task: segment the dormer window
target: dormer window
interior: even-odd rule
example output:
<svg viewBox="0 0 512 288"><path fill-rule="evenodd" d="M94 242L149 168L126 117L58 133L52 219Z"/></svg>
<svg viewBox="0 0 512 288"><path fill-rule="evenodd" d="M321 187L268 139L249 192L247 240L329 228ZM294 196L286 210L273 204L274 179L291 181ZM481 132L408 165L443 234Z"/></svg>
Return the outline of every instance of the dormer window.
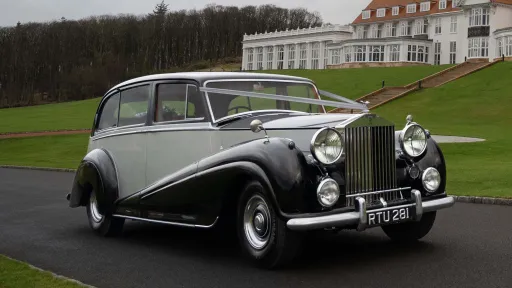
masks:
<svg viewBox="0 0 512 288"><path fill-rule="evenodd" d="M369 11L363 11L362 15L362 19L369 19L370 17L370 15L371 11L367 10Z"/></svg>
<svg viewBox="0 0 512 288"><path fill-rule="evenodd" d="M456 8L457 6L457 4L458 0L452 0L452 8Z"/></svg>
<svg viewBox="0 0 512 288"><path fill-rule="evenodd" d="M392 14L393 16L397 16L399 13L399 6L394 6L392 9Z"/></svg>
<svg viewBox="0 0 512 288"><path fill-rule="evenodd" d="M446 9L447 7L447 0L440 0L439 5L439 9Z"/></svg>
<svg viewBox="0 0 512 288"><path fill-rule="evenodd" d="M379 8L377 11L377 17L385 17L385 15L386 9L384 8Z"/></svg>
<svg viewBox="0 0 512 288"><path fill-rule="evenodd" d="M416 4L408 4L407 7L407 13L416 13Z"/></svg>
<svg viewBox="0 0 512 288"><path fill-rule="evenodd" d="M420 12L422 12L429 11L430 9L430 2L422 2L420 5Z"/></svg>

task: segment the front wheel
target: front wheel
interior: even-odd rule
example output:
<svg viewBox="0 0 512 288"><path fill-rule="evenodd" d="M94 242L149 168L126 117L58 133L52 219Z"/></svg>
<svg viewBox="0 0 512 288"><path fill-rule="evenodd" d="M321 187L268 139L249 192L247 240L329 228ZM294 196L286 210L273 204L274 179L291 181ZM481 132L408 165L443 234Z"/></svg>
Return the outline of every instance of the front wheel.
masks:
<svg viewBox="0 0 512 288"><path fill-rule="evenodd" d="M237 226L238 237L242 248L251 259L259 266L270 269L283 266L295 257L300 247L302 235L288 229L285 222L277 217L276 212L266 196L264 188L259 182L253 181L246 186L241 195L238 203Z"/></svg>
<svg viewBox="0 0 512 288"><path fill-rule="evenodd" d="M101 235L106 237L111 236L119 235L122 231L124 224L124 218L116 218L111 215L104 215L99 212L97 199L95 191L91 191L88 203L86 208L87 212L88 221L90 226L93 230Z"/></svg>
<svg viewBox="0 0 512 288"><path fill-rule="evenodd" d="M436 216L436 212L424 213L420 221L416 222L411 222L405 223L386 226L382 226L383 230L388 237L395 241L402 242L413 242L418 240L422 238L428 234L433 226Z"/></svg>

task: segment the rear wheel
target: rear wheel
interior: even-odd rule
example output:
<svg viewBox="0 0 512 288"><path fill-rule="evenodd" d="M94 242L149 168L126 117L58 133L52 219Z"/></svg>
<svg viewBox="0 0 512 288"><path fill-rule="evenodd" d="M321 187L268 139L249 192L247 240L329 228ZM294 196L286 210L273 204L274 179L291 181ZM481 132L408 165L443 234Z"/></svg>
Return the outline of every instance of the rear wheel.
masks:
<svg viewBox="0 0 512 288"><path fill-rule="evenodd" d="M238 203L237 224L238 237L242 248L251 259L258 265L265 268L276 268L285 265L295 257L300 247L302 235L288 229L285 222L278 217L273 207L267 197L263 187L258 181L253 181L248 184L242 193Z"/></svg>
<svg viewBox="0 0 512 288"><path fill-rule="evenodd" d="M103 236L113 236L117 235L121 233L124 225L124 219L120 218L116 218L111 215L104 215L99 212L97 199L95 191L91 191L88 203L86 208L89 224L92 229L96 232Z"/></svg>
<svg viewBox="0 0 512 288"><path fill-rule="evenodd" d="M386 235L395 241L404 242L413 242L418 240L422 238L428 234L433 226L436 216L436 212L424 213L420 221L416 222L411 222L405 223L386 226L381 226Z"/></svg>

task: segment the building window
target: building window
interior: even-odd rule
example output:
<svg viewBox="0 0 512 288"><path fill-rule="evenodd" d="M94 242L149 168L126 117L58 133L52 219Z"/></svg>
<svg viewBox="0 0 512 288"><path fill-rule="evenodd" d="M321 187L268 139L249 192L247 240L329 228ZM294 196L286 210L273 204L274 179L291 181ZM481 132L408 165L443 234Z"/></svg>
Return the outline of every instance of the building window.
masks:
<svg viewBox="0 0 512 288"><path fill-rule="evenodd" d="M256 69L258 70L262 70L263 68L263 47L259 47L257 50L257 60Z"/></svg>
<svg viewBox="0 0 512 288"><path fill-rule="evenodd" d="M389 36L394 37L398 36L397 35L397 29L398 23L396 22L392 22L394 23L390 23L390 27Z"/></svg>
<svg viewBox="0 0 512 288"><path fill-rule="evenodd" d="M459 0L452 0L452 6L453 8L457 7L457 1Z"/></svg>
<svg viewBox="0 0 512 288"><path fill-rule="evenodd" d="M395 45L390 45L389 54L389 61L392 62L396 62L400 61L400 45L398 44L393 44Z"/></svg>
<svg viewBox="0 0 512 288"><path fill-rule="evenodd" d="M512 36L509 36L505 38L504 42L506 49L505 47L506 56L512 56Z"/></svg>
<svg viewBox="0 0 512 288"><path fill-rule="evenodd" d="M456 64L456 55L457 45L456 41L451 41L450 44L450 64Z"/></svg>
<svg viewBox="0 0 512 288"><path fill-rule="evenodd" d="M332 55L331 60L332 64L335 65L341 64L340 57L340 50L338 49L333 49L335 50L330 50L332 51Z"/></svg>
<svg viewBox="0 0 512 288"><path fill-rule="evenodd" d="M471 58L479 58L488 57L488 48L489 44L488 42L488 38L484 37L486 38L474 38L468 39L468 57Z"/></svg>
<svg viewBox="0 0 512 288"><path fill-rule="evenodd" d="M376 24L378 25L373 25L371 28L371 33L370 38L381 38L381 30L382 30L380 26L380 25Z"/></svg>
<svg viewBox="0 0 512 288"><path fill-rule="evenodd" d="M416 13L417 4L408 4L407 7L407 13Z"/></svg>
<svg viewBox="0 0 512 288"><path fill-rule="evenodd" d="M363 11L362 14L362 19L369 19L371 14L371 11Z"/></svg>
<svg viewBox="0 0 512 288"><path fill-rule="evenodd" d="M399 6L394 6L392 9L392 14L393 16L397 16L399 13Z"/></svg>
<svg viewBox="0 0 512 288"><path fill-rule="evenodd" d="M277 68L278 70L282 70L284 67L284 46L278 46L277 51Z"/></svg>
<svg viewBox="0 0 512 288"><path fill-rule="evenodd" d="M368 37L368 26L363 26L363 38L361 39L367 39Z"/></svg>
<svg viewBox="0 0 512 288"><path fill-rule="evenodd" d="M427 19L417 19L415 23L416 29L415 33L416 35L427 34L428 24L428 23Z"/></svg>
<svg viewBox="0 0 512 288"><path fill-rule="evenodd" d="M442 33L442 20L439 16L437 19L436 17L435 24L435 34L437 35Z"/></svg>
<svg viewBox="0 0 512 288"><path fill-rule="evenodd" d="M343 51L344 55L344 59L346 63L352 62L352 53L353 49L352 46L346 46L348 47L344 47Z"/></svg>
<svg viewBox="0 0 512 288"><path fill-rule="evenodd" d="M325 42L324 45L324 64L323 68L325 69L327 67L329 58L327 44L327 42Z"/></svg>
<svg viewBox="0 0 512 288"><path fill-rule="evenodd" d="M311 69L319 69L320 50L320 44L317 42L312 45L311 58L312 62L311 63Z"/></svg>
<svg viewBox="0 0 512 288"><path fill-rule="evenodd" d="M447 7L447 0L440 0L439 5L439 9L446 9Z"/></svg>
<svg viewBox="0 0 512 288"><path fill-rule="evenodd" d="M489 26L489 8L485 8L479 7L481 8L473 8L470 13L469 24L470 27L479 26Z"/></svg>
<svg viewBox="0 0 512 288"><path fill-rule="evenodd" d="M452 16L451 18L450 33L457 33L457 16Z"/></svg>
<svg viewBox="0 0 512 288"><path fill-rule="evenodd" d="M415 62L428 63L428 47L420 45L408 45L408 48L407 61L411 62Z"/></svg>
<svg viewBox="0 0 512 288"><path fill-rule="evenodd" d="M253 70L254 51L254 50L255 49L251 48L246 51L248 51L247 60L247 70Z"/></svg>
<svg viewBox="0 0 512 288"><path fill-rule="evenodd" d="M307 60L307 43L306 45L305 43L300 45L300 50L299 57L300 55L299 62L299 67L300 69L304 69L306 68Z"/></svg>
<svg viewBox="0 0 512 288"><path fill-rule="evenodd" d="M440 65L441 49L441 44L440 42L436 42L435 45L434 61L434 65Z"/></svg>
<svg viewBox="0 0 512 288"><path fill-rule="evenodd" d="M430 9L430 1L426 2L422 2L420 5L420 12L422 12L429 11Z"/></svg>
<svg viewBox="0 0 512 288"><path fill-rule="evenodd" d="M274 50L275 49L271 46L267 48L267 65L266 69L271 70L269 69L273 69L273 64Z"/></svg>
<svg viewBox="0 0 512 288"><path fill-rule="evenodd" d="M366 46L364 45L357 45L359 46L354 46L355 48L355 62L365 62L366 60Z"/></svg>
<svg viewBox="0 0 512 288"><path fill-rule="evenodd" d="M401 26L400 35L403 36L408 36L408 22L401 22Z"/></svg>
<svg viewBox="0 0 512 288"><path fill-rule="evenodd" d="M288 46L288 69L293 69L295 68L295 64L296 52L295 46L296 45L292 44Z"/></svg>
<svg viewBox="0 0 512 288"><path fill-rule="evenodd" d="M377 11L377 17L385 17L386 8L379 8Z"/></svg>
<svg viewBox="0 0 512 288"><path fill-rule="evenodd" d="M369 60L371 62L383 62L384 60L384 46L380 46L380 45L378 46L369 46L370 55Z"/></svg>

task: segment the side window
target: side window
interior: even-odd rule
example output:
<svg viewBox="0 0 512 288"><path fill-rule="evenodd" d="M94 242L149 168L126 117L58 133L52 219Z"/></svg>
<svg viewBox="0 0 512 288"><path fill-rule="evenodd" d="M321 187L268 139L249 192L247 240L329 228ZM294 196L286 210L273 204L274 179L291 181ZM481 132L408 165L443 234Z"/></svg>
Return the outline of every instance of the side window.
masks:
<svg viewBox="0 0 512 288"><path fill-rule="evenodd" d="M155 112L154 119L155 122L162 122L186 120L188 119L193 120L198 120L204 117L201 101L200 94L196 86L188 84L159 84L157 87Z"/></svg>
<svg viewBox="0 0 512 288"><path fill-rule="evenodd" d="M146 120L150 88L150 85L145 85L125 90L121 92L119 120L118 127L140 124L144 124Z"/></svg>
<svg viewBox="0 0 512 288"><path fill-rule="evenodd" d="M99 119L97 130L100 130L117 126L118 118L118 112L120 96L118 92L117 94L109 97L101 110L100 114Z"/></svg>

